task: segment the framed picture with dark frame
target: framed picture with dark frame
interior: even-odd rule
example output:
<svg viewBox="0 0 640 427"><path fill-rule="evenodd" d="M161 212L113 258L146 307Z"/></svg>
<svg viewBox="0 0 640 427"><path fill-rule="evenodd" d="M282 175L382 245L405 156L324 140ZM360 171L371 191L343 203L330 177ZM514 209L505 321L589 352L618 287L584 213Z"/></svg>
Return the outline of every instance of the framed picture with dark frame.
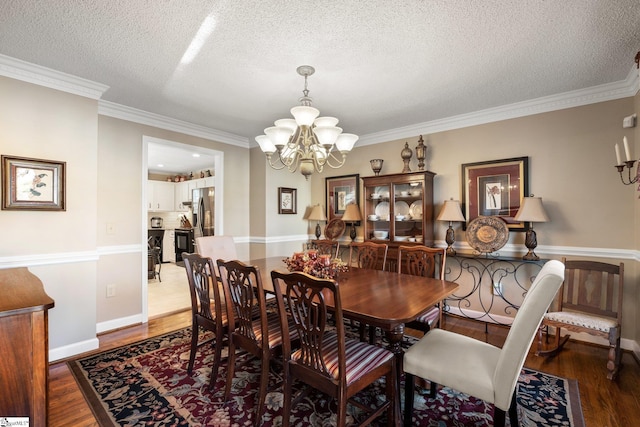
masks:
<svg viewBox="0 0 640 427"><path fill-rule="evenodd" d="M297 214L297 189L292 188L278 187L278 214Z"/></svg>
<svg viewBox="0 0 640 427"><path fill-rule="evenodd" d="M519 222L514 219L524 196L529 194L528 171L528 157L519 157L499 160L462 164L462 190L463 210L466 220L464 228L474 219L480 216L496 216L505 221L510 231L526 231L529 227L528 222Z"/></svg>
<svg viewBox="0 0 640 427"><path fill-rule="evenodd" d="M359 174L353 174L334 177L329 177L325 179L326 195L327 219L329 221L343 216L347 205L352 203L359 204ZM355 225L359 225L358 221Z"/></svg>
<svg viewBox="0 0 640 427"><path fill-rule="evenodd" d="M65 211L66 162L1 155L2 190L2 210L38 210Z"/></svg>

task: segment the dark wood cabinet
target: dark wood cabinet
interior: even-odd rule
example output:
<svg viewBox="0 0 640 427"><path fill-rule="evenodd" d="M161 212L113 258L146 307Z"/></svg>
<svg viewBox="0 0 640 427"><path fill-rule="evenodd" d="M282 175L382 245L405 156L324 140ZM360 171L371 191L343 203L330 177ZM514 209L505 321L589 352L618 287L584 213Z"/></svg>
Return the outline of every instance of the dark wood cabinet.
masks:
<svg viewBox="0 0 640 427"><path fill-rule="evenodd" d="M434 246L434 240L433 184L435 173L428 171L363 177L364 229L364 241L384 242L389 244L389 250L388 259L393 263L397 255L397 247L401 245L419 245Z"/></svg>
<svg viewBox="0 0 640 427"><path fill-rule="evenodd" d="M0 416L21 417L28 417L31 426L47 426L48 401L48 310L54 306L54 302L45 292L41 281L26 268L0 269L0 391Z"/></svg>

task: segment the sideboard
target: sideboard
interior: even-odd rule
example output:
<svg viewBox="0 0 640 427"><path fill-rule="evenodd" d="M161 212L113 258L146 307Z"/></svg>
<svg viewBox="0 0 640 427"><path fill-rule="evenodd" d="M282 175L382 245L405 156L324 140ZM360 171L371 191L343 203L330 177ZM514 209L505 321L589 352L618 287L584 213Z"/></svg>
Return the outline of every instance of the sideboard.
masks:
<svg viewBox="0 0 640 427"><path fill-rule="evenodd" d="M529 261L518 258L487 255L459 255L447 256L445 279L459 284L458 290L445 301L445 312L488 323L493 323L503 325L510 325L530 286L546 261L542 259Z"/></svg>
<svg viewBox="0 0 640 427"><path fill-rule="evenodd" d="M0 417L10 417L29 418L29 426L48 426L48 310L54 307L54 301L45 293L42 282L26 268L0 269L0 343Z"/></svg>

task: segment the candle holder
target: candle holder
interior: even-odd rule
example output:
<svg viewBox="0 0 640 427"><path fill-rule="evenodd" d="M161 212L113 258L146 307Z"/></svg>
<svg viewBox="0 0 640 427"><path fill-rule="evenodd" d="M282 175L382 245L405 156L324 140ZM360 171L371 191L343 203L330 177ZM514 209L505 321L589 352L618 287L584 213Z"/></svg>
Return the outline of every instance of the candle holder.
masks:
<svg viewBox="0 0 640 427"><path fill-rule="evenodd" d="M425 163L424 161L426 157L426 152L427 148L424 144L424 142L421 134L419 138L418 144L415 148L416 156L419 162L418 165L418 171L423 171L425 167Z"/></svg>
<svg viewBox="0 0 640 427"><path fill-rule="evenodd" d="M624 162L624 164L616 165L617 170L619 173L621 181L624 185L630 185L638 182L640 175L640 164L639 162L635 177L632 178L632 174L631 170L636 162L635 160L629 160ZM623 173L625 166L628 170L628 178L625 180Z"/></svg>

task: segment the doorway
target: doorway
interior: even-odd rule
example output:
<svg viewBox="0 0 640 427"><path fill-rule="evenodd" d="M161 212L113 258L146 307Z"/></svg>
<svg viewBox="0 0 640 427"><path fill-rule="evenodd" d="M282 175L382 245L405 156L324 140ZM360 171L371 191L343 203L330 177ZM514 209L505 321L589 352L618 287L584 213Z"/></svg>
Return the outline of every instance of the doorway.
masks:
<svg viewBox="0 0 640 427"><path fill-rule="evenodd" d="M148 259L146 251L149 220L147 201L147 182L150 171L157 174L175 175L180 174L193 170L197 171L202 163L190 163L193 154L199 154L209 161L213 160L213 175L216 192L215 214L214 218L216 232L223 234L224 174L224 152L192 145L147 136L143 136L142 151L142 189L141 212L142 234L141 238L143 275L142 282L142 322L147 322L150 317L154 317L190 308L190 299L186 273L183 267L175 264L175 261L161 263L160 278L147 279L147 265ZM179 170L164 170L160 172L156 169L157 165L149 165L149 151L159 147L170 155L172 161L179 157L184 163L184 168ZM170 238L171 242L165 242L165 249L168 245L173 249L173 241L174 229L179 227L179 216L186 212L169 212L157 214L164 217L165 238ZM158 160L154 154L154 161Z"/></svg>

